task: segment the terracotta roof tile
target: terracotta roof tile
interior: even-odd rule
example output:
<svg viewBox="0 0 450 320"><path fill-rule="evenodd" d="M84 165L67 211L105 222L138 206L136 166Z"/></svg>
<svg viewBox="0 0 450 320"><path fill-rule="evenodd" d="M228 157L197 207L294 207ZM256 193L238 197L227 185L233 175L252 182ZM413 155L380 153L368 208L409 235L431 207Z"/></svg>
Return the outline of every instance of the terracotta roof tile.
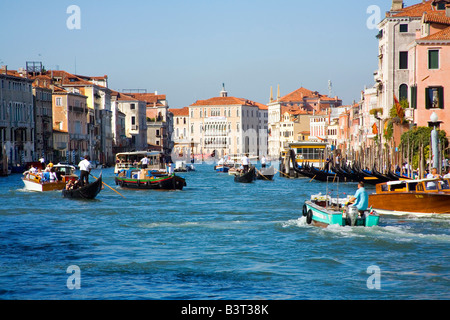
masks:
<svg viewBox="0 0 450 320"><path fill-rule="evenodd" d="M258 108L263 110L267 110L268 108L266 105L252 101L247 99L232 97L215 97L205 100L199 100L197 101L193 104L190 106L210 106L231 105L238 105L253 106L258 107Z"/></svg>
<svg viewBox="0 0 450 320"><path fill-rule="evenodd" d="M175 116L189 116L189 108L187 107L183 107L185 108L177 108L169 109L170 112Z"/></svg>
<svg viewBox="0 0 450 320"><path fill-rule="evenodd" d="M420 41L439 40L450 40L450 27L447 27L447 28L441 31L428 36L420 39Z"/></svg>
<svg viewBox="0 0 450 320"><path fill-rule="evenodd" d="M445 12L440 11L434 12L426 12L424 15L424 22L427 23L435 23L447 25L450 25L450 17L446 17Z"/></svg>
<svg viewBox="0 0 450 320"><path fill-rule="evenodd" d="M402 9L397 13L393 14L392 17L421 17L425 13L423 12L431 11L435 10L435 8L432 4L433 0L428 0Z"/></svg>

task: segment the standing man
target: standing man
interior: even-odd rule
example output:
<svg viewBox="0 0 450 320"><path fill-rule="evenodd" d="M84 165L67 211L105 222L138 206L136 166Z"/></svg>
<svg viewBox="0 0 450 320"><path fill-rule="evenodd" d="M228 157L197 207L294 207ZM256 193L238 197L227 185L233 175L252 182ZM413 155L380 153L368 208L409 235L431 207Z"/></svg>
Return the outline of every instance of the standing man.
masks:
<svg viewBox="0 0 450 320"><path fill-rule="evenodd" d="M85 184L89 184L89 175L92 168L91 166L90 159L89 155L86 155L82 161L80 161L79 166L78 164L81 173L80 174L80 183L82 187L84 185L84 181L87 183Z"/></svg>
<svg viewBox="0 0 450 320"><path fill-rule="evenodd" d="M242 158L241 160L244 171L244 173L248 171L249 169L249 163L248 154L245 154Z"/></svg>
<svg viewBox="0 0 450 320"><path fill-rule="evenodd" d="M148 158L149 157L145 156L141 159L141 167L142 169L146 169L148 166Z"/></svg>
<svg viewBox="0 0 450 320"><path fill-rule="evenodd" d="M264 155L263 155L261 159L261 167L264 168L266 167L266 159Z"/></svg>

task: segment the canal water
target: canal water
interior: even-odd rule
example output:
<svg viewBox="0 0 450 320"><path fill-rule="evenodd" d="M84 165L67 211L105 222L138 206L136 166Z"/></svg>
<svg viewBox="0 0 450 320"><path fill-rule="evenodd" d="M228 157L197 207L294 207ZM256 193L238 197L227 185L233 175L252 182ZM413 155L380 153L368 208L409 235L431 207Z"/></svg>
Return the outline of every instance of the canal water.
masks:
<svg viewBox="0 0 450 320"><path fill-rule="evenodd" d="M12 300L17 299L104 299L225 300L382 299L450 299L450 285L450 219L441 217L416 218L382 216L379 226L373 228L329 227L325 229L309 226L301 215L302 202L313 194L326 192L326 183L301 179L287 179L277 176L274 181L257 181L249 185L235 183L230 175L214 172L212 164L196 164L196 172L180 173L188 181L184 191L124 190L114 184L113 168L103 169L104 182L122 194L125 198L105 187L94 201L71 200L62 198L60 192L37 193L25 191L19 175L0 178L0 299ZM354 182L329 185L331 193L339 190L342 196L355 193L357 187ZM93 175L98 176L101 170L93 170Z"/></svg>

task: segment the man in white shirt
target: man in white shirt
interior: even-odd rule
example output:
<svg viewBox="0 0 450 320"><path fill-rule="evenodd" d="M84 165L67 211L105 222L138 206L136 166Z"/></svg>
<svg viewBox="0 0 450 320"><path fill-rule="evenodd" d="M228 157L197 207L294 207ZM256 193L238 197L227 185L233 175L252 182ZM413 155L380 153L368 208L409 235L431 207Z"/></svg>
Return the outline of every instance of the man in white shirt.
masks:
<svg viewBox="0 0 450 320"><path fill-rule="evenodd" d="M89 175L92 168L91 165L89 155L86 155L82 161L80 161L79 166L78 164L80 171L80 183L82 187L84 185L84 181L87 183L85 184L89 184Z"/></svg>
<svg viewBox="0 0 450 320"><path fill-rule="evenodd" d="M248 154L245 154L242 158L241 160L244 171L245 172L247 172L249 168L249 163Z"/></svg>
<svg viewBox="0 0 450 320"><path fill-rule="evenodd" d="M261 167L264 168L266 167L266 159L264 155L261 159Z"/></svg>
<svg viewBox="0 0 450 320"><path fill-rule="evenodd" d="M141 161L141 168L146 169L148 166L148 160L147 156L146 156L142 158Z"/></svg>

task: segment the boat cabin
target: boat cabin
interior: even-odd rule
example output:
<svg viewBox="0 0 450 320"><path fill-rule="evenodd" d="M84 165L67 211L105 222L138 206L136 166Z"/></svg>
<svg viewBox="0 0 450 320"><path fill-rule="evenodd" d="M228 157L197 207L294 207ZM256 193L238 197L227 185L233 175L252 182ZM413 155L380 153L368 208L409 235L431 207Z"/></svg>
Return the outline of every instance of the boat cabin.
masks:
<svg viewBox="0 0 450 320"><path fill-rule="evenodd" d="M123 170L127 170L133 168L138 168L142 166L141 161L144 157L148 157L148 163L147 168L155 170L161 169L164 164L161 160L161 156L159 152L155 151L151 152L143 151L139 151L135 152L118 153L116 156L115 174L116 174Z"/></svg>
<svg viewBox="0 0 450 320"><path fill-rule="evenodd" d="M392 181L376 185L376 193L379 194L385 193L406 192L450 192L450 179L422 179L420 180L406 180Z"/></svg>

